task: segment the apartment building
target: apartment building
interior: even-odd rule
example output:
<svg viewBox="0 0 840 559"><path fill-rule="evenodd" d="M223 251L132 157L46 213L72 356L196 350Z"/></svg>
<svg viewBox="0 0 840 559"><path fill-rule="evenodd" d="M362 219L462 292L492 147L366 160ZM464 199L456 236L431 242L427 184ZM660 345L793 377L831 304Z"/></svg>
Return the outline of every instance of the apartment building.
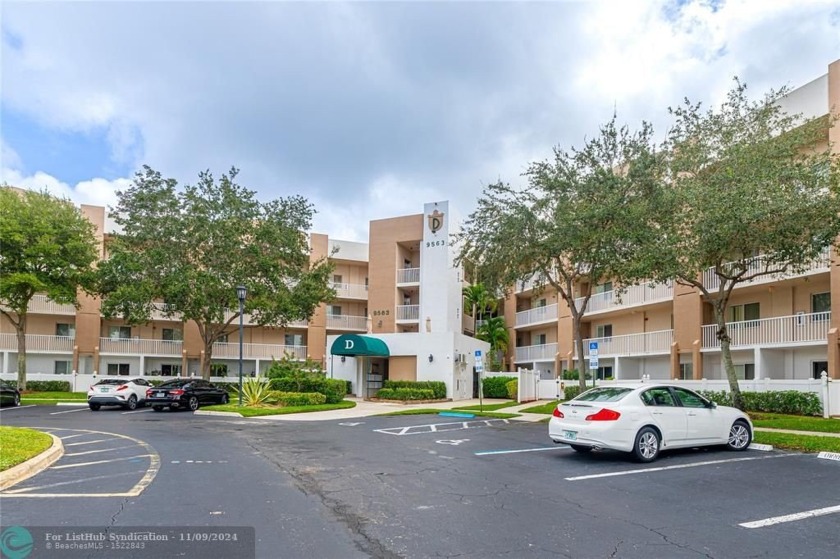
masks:
<svg viewBox="0 0 840 559"><path fill-rule="evenodd" d="M299 360L312 359L352 382L359 393L371 394L386 378L444 380L454 396L471 397L474 351L486 350L487 344L462 334L464 327L471 328L471 317L463 317L461 300L462 272L453 265L454 255L448 241L450 217L447 202L426 203L426 213L371 222L369 243L336 240L319 233L310 234L311 259L327 257L334 263L332 283L336 298L319 306L309 321L292 322L284 328L261 327L244 316L243 371L248 376L264 372L273 361L287 355ZM206 357L196 324L155 312L147 324L131 325L120 319L107 319L101 315L99 300L82 295L79 308L57 304L40 294L30 303L27 336L28 379L65 378L74 379L79 375L168 377L198 375ZM344 350L335 371L328 347L341 335L374 335L390 348L388 354L359 359ZM218 380L239 375L238 321L234 321L229 334L214 344L211 358L211 375ZM17 340L10 322L0 319L0 374L7 379L16 378ZM85 205L80 210L95 226L100 258L104 257L105 208ZM372 369L362 379L362 366Z"/></svg>
<svg viewBox="0 0 840 559"><path fill-rule="evenodd" d="M507 358L509 371L519 367L539 370L544 378L555 378L565 370L587 365L596 348L598 359L597 377L619 379L681 379L724 379L712 310L695 289L673 284L642 284L621 292L608 283L591 287L593 292L582 324L585 354L581 362L574 347L571 315L565 302L552 291L526 281L516 286L503 307L512 343ZM818 378L823 370L833 379L840 379L840 350L838 344L839 315L830 310L840 304L840 267L835 249L827 249L802 273L762 277L734 289L727 323L732 340L732 354L739 377L746 380L790 380ZM830 64L826 74L795 90L782 100L783 109L790 114L802 113L806 117L821 117L840 110L840 60ZM836 123L826 133L825 139L840 154L840 124ZM715 290L716 276L709 270L702 280L708 289ZM581 285L577 294L585 293L589 286Z"/></svg>

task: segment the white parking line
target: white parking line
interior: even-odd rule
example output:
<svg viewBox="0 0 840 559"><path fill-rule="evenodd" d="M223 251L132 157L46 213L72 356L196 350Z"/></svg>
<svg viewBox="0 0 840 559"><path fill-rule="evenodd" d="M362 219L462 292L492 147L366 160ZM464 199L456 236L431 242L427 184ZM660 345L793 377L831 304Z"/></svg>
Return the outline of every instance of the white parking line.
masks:
<svg viewBox="0 0 840 559"><path fill-rule="evenodd" d="M530 452L534 452L554 450L569 450L572 448L563 444L563 446L551 447L544 447L527 449L511 450L486 451L473 453L477 456L494 455L508 454Z"/></svg>
<svg viewBox="0 0 840 559"><path fill-rule="evenodd" d="M68 464L59 466L53 466L49 469L55 470L79 467L101 464L118 462L142 458L150 458L153 456L149 454L143 454L129 457L125 457L106 460L95 461L91 462L81 463Z"/></svg>
<svg viewBox="0 0 840 559"><path fill-rule="evenodd" d="M510 422L506 419L489 419L483 420L456 422L431 424L417 425L405 427L398 427L372 430L375 432L400 436L406 435L436 433L450 431L492 426L498 424L507 424Z"/></svg>
<svg viewBox="0 0 840 559"><path fill-rule="evenodd" d="M87 441L79 442L75 443L71 443L63 446L67 447L78 446L84 445L93 444L104 442L108 442L108 440L106 439L97 439L99 440Z"/></svg>
<svg viewBox="0 0 840 559"><path fill-rule="evenodd" d="M782 454L780 455L763 456L753 457L737 458L722 460L706 461L687 464L659 467L639 469L581 476L569 477L564 479L568 481L575 481L620 476L638 474L642 474L654 472L689 468L710 465L759 460L797 456L796 454Z"/></svg>
<svg viewBox="0 0 840 559"><path fill-rule="evenodd" d="M34 404L30 404L28 405L24 405L20 406L10 407L0 409L0 412L7 411L11 411L23 409L28 408L35 407L35 405Z"/></svg>
<svg viewBox="0 0 840 559"><path fill-rule="evenodd" d="M100 449L80 452L72 453L65 453L63 456L70 457L93 454L97 453L110 452L121 450L133 447L129 446L123 446L121 447L117 447Z"/></svg>
<svg viewBox="0 0 840 559"><path fill-rule="evenodd" d="M131 411L121 412L122 415L140 413L144 413L148 412L153 411L152 408L148 408L144 409L136 410Z"/></svg>
<svg viewBox="0 0 840 559"><path fill-rule="evenodd" d="M55 415L71 413L88 410L88 408L78 408L80 409L75 409L57 412L51 412L50 415Z"/></svg>
<svg viewBox="0 0 840 559"><path fill-rule="evenodd" d="M23 496L24 493L36 491L51 488L89 482L94 480L111 479L121 477L132 476L142 472L143 470L138 471L133 471L114 474L104 475L84 478L32 487L27 487L19 489L11 489L4 492L1 496Z"/></svg>
<svg viewBox="0 0 840 559"><path fill-rule="evenodd" d="M759 528L777 524L791 522L840 512L840 505L834 506L781 516L768 518L761 520L743 523L738 525L745 528Z"/></svg>

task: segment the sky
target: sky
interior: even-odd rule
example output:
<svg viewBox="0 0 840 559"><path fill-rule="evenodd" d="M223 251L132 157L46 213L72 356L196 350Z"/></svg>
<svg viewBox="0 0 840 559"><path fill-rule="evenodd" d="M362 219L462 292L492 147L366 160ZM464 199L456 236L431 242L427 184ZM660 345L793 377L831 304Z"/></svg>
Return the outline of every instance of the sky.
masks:
<svg viewBox="0 0 840 559"><path fill-rule="evenodd" d="M44 189L82 204L112 206L143 164L185 184L195 183L199 172L208 168L217 176L234 166L241 170L237 181L265 200L294 195L307 197L316 211L312 230L342 240L367 241L369 220L421 213L425 202L448 200L456 219L472 212L485 187L500 180L521 185L528 163L552 158L553 149L579 146L616 112L619 121L635 128L644 119L663 135L669 123L667 109L687 99L715 106L738 76L757 98L772 88L800 86L826 73L828 64L840 58L840 5L834 0L630 0L579 2L398 2L38 1L4 0L0 5L0 181L23 188Z"/></svg>

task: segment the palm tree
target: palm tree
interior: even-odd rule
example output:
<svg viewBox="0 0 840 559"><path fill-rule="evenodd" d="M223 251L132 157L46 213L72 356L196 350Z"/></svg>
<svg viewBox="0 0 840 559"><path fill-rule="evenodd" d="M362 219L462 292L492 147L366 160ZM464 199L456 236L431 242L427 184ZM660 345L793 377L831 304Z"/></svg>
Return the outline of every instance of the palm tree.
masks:
<svg viewBox="0 0 840 559"><path fill-rule="evenodd" d="M466 286L462 290L466 307L472 308L471 317L481 320L485 312L493 312L496 310L498 303L497 299L490 293L482 283L477 283ZM475 316L478 311L478 317Z"/></svg>
<svg viewBox="0 0 840 559"><path fill-rule="evenodd" d="M477 338L490 344L490 350L491 360L488 366L492 368L500 363L499 355L507 351L509 342L509 333L503 317L492 317L482 322L476 336Z"/></svg>

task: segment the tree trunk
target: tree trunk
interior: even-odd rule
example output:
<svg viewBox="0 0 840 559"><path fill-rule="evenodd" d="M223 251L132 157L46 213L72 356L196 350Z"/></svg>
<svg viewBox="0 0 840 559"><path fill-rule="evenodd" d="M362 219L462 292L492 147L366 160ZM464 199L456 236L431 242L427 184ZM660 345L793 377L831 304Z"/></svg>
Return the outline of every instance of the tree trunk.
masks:
<svg viewBox="0 0 840 559"><path fill-rule="evenodd" d="M17 385L19 390L22 391L26 390L26 339L25 335L26 327L26 314L24 314L19 316L18 322L14 324L16 330L17 344L18 348L17 359L18 374L17 375Z"/></svg>
<svg viewBox="0 0 840 559"><path fill-rule="evenodd" d="M721 359L729 384L732 397L733 406L743 411L744 405L731 353L731 340L726 326L724 312L715 305L715 312L718 330L717 331L717 337L721 344Z"/></svg>
<svg viewBox="0 0 840 559"><path fill-rule="evenodd" d="M205 341L205 358L202 363L201 375L204 380L210 380L211 366L213 344L211 341L209 344Z"/></svg>
<svg viewBox="0 0 840 559"><path fill-rule="evenodd" d="M579 376L579 386L582 393L586 388L586 380L584 364L585 360L584 358L583 339L581 334L580 321L580 316L573 316L573 333L575 342L577 347L578 361L577 367Z"/></svg>

